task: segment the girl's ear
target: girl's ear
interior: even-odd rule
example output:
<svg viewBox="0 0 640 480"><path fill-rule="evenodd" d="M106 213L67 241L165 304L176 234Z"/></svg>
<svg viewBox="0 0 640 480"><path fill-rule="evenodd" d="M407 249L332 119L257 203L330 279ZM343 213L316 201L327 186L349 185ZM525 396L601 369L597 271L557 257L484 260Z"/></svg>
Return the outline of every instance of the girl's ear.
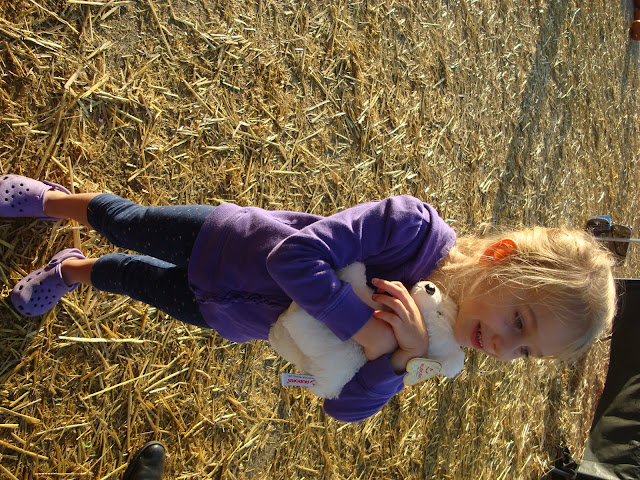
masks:
<svg viewBox="0 0 640 480"><path fill-rule="evenodd" d="M480 258L480 265L489 265L494 262L498 262L506 258L517 251L517 245L512 239L503 239L490 246Z"/></svg>

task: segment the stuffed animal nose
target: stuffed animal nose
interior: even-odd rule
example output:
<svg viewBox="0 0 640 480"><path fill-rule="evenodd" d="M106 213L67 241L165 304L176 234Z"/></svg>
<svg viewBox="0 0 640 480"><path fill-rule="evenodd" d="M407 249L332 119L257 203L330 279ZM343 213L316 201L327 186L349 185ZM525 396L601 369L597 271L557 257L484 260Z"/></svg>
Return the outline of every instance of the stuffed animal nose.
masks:
<svg viewBox="0 0 640 480"><path fill-rule="evenodd" d="M430 295L434 295L436 292L436 287L433 283L429 282L427 282L424 287L426 292Z"/></svg>

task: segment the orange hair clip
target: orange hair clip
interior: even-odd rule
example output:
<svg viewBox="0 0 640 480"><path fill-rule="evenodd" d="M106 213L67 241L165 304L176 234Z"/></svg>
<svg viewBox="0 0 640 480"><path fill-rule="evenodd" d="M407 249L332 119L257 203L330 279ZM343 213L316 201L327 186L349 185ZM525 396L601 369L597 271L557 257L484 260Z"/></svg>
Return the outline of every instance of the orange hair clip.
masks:
<svg viewBox="0 0 640 480"><path fill-rule="evenodd" d="M489 265L494 262L499 262L511 255L517 250L517 245L512 239L503 239L490 246L480 258L480 265Z"/></svg>

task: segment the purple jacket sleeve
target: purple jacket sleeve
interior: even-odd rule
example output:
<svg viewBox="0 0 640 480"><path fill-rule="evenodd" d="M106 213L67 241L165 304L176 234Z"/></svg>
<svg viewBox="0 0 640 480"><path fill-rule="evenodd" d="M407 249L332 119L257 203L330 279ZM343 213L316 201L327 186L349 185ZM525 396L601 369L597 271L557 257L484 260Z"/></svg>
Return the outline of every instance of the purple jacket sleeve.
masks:
<svg viewBox="0 0 640 480"><path fill-rule="evenodd" d="M409 259L412 253L422 242L420 237L429 229L430 213L425 204L412 197L402 196L359 205L317 221L285 239L272 250L267 259L267 268L270 274L290 298L315 318L323 322L343 341L349 339L371 318L373 310L357 297L349 284L340 280L335 271L356 261L368 262L395 261L399 264Z"/></svg>
<svg viewBox="0 0 640 480"><path fill-rule="evenodd" d="M404 385L403 381L404 375L397 375L393 370L389 361L390 355L383 355L376 360L366 363L358 372L351 381L347 383L337 399L325 400L324 409L327 414L341 421L348 422L356 422L367 418L378 412L392 397L403 389Z"/></svg>

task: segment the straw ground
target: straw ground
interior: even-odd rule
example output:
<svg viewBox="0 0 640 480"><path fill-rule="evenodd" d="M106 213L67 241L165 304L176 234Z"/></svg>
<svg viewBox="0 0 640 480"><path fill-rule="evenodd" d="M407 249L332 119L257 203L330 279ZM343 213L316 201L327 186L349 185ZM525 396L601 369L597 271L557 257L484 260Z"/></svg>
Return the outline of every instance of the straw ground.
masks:
<svg viewBox="0 0 640 480"><path fill-rule="evenodd" d="M465 234L486 220L503 225L583 225L588 215L611 212L618 222L638 226L638 46L628 40L626 28L632 10L626 1L584 0L509 2L500 0L398 1L149 0L22 0L0 3L0 170L51 179L80 191L109 190L146 204L225 202L328 214L362 201L408 192L433 203L452 226ZM601 341L578 365L566 366L521 361L505 367L472 353L463 372L455 381L433 380L403 392L376 416L356 425L339 424L323 414L318 400L304 391L279 387L279 373L292 370L265 343L233 344L208 331L187 327L142 304L80 287L52 312L37 319L22 319L9 308L6 296L19 277L42 264L62 246L77 246L93 257L113 250L102 238L67 221L53 225L31 220L0 221L0 269L4 297L0 312L0 478L119 478L132 451L151 439L161 440L169 447L168 479L337 478L352 479L409 478L538 479L566 445L580 457L606 368L608 341ZM633 249L619 275L637 275L637 252Z"/></svg>

